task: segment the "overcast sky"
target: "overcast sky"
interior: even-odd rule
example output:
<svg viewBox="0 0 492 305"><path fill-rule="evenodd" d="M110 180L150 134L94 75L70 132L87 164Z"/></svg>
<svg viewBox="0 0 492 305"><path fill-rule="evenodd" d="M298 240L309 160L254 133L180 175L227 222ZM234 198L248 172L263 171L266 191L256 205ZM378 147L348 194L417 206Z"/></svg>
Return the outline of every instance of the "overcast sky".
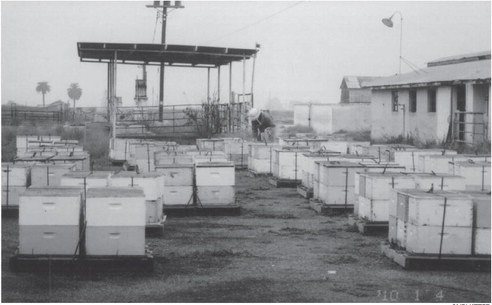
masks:
<svg viewBox="0 0 492 305"><path fill-rule="evenodd" d="M271 97L278 97L283 103L290 100L335 103L340 99L339 86L344 75L387 76L398 72L400 21L398 16L394 17L395 27L387 28L380 21L398 9L403 14L403 57L420 67L432 59L463 53L490 50L491 40L491 2L312 2L202 2L184 1L185 8L173 11L169 14L167 29L167 44L203 45L226 47L254 48L256 41L262 45L256 61L255 84L255 102L264 103ZM20 104L35 105L41 104L41 95L34 91L38 81L48 81L52 88L46 101L68 100L66 89L73 82L77 82L84 91L78 106L102 106L107 82L107 64L80 63L77 53L76 42L160 43L160 23L156 25L156 11L145 7L146 2L1 2L1 89L2 103L12 100ZM199 103L206 98L207 69L167 68L165 104ZM142 72L137 66L118 65L117 95L122 96L124 105L133 106L135 77ZM157 104L158 94L158 67L149 67L148 97ZM242 91L242 65L236 62L233 66L233 91ZM228 68L222 68L221 100L227 100ZM247 88L250 88L251 60L247 66ZM213 92L216 87L216 71L212 70ZM408 66L403 65L403 72L411 71Z"/></svg>

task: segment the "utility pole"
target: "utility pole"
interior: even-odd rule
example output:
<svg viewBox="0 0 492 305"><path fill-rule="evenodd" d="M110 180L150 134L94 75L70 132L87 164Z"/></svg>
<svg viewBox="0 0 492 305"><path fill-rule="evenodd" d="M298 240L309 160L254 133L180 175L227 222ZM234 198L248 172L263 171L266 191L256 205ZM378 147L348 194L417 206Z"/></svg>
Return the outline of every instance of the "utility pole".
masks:
<svg viewBox="0 0 492 305"><path fill-rule="evenodd" d="M161 6L161 1L153 1L153 5L146 5L146 7L151 8L157 9L162 8L162 15L161 13L162 22L161 44L166 45L166 27L168 8L178 9L179 8L184 8L180 1L174 1L174 5L171 4L171 1L163 1L163 4ZM164 61L161 61L160 66L160 72L159 95L159 121L163 122L164 91L164 75L165 65Z"/></svg>

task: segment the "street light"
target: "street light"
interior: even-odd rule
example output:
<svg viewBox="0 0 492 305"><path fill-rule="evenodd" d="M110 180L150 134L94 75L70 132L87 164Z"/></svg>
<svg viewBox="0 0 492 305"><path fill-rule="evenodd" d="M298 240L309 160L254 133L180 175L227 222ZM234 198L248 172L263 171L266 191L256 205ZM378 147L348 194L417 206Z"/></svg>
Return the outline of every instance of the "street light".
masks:
<svg viewBox="0 0 492 305"><path fill-rule="evenodd" d="M399 74L401 74L401 70L402 54L402 35L403 19L402 15L400 11L396 11L388 18L384 18L382 19L382 23L386 26L392 28L394 24L392 20L395 14L399 14L400 16L400 47L399 66Z"/></svg>

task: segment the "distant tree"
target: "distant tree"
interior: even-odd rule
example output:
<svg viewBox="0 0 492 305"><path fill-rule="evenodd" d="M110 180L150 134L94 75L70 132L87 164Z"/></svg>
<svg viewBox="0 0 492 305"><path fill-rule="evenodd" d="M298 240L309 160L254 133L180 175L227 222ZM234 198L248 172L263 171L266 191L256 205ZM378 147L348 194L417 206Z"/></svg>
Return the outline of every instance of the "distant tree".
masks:
<svg viewBox="0 0 492 305"><path fill-rule="evenodd" d="M72 83L68 89L67 90L68 96L73 100L74 108L75 109L77 99L78 100L79 100L82 94L82 90L79 86L78 83Z"/></svg>
<svg viewBox="0 0 492 305"><path fill-rule="evenodd" d="M43 107L45 107L45 94L49 92L50 92L50 85L47 83L49 82L38 82L38 84L36 88L36 92L40 92L42 93L43 103Z"/></svg>

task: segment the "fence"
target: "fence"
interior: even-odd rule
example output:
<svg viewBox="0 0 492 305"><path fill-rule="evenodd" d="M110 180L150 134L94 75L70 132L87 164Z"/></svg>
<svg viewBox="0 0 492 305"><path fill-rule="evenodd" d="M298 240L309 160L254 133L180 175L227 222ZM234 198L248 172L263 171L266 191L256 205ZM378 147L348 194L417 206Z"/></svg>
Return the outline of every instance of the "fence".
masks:
<svg viewBox="0 0 492 305"><path fill-rule="evenodd" d="M59 123L63 122L64 113L61 111L35 110L37 109L20 109L14 106L2 106L2 125L18 125L26 122L39 123L50 122Z"/></svg>
<svg viewBox="0 0 492 305"><path fill-rule="evenodd" d="M458 111L454 113L453 136L454 142L459 142L472 144L479 143L485 143L488 139L488 122L486 118L484 113L476 112L464 112Z"/></svg>

